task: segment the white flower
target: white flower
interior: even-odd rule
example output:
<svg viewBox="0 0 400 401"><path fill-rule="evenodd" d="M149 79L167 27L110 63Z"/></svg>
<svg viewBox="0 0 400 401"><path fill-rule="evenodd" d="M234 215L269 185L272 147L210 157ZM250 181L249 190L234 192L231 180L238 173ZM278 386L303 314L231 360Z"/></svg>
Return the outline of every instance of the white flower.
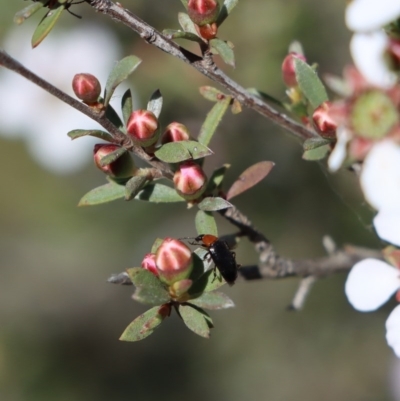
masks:
<svg viewBox="0 0 400 401"><path fill-rule="evenodd" d="M1 136L11 139L23 139L27 144L30 153L37 162L54 173L69 173L76 172L92 159L93 138L83 138L73 141L65 134L72 129L83 129L100 128L96 123L81 113L70 107L17 74L1 68L0 73L1 103L0 108ZM99 27L86 23L75 27L67 31L57 26L37 48L31 49L30 40L34 27L27 22L23 25L13 28L2 44L5 50L32 71L74 97L71 84L74 74L82 72L88 72L96 76L104 86L108 75L121 53L117 40L113 34L103 26Z"/></svg>
<svg viewBox="0 0 400 401"><path fill-rule="evenodd" d="M337 141L335 146L329 157L328 162L328 167L331 172L336 172L341 167L343 163L346 158L347 152L347 143L351 140L352 136L350 132L343 126L339 126L336 133L337 137Z"/></svg>
<svg viewBox="0 0 400 401"><path fill-rule="evenodd" d="M348 276L345 287L345 291L349 301L355 309L363 312L374 311L390 299L400 288L400 271L392 266L382 261L374 259L366 259L353 266ZM386 336L388 344L393 348L397 356L400 357L400 306L397 306L389 316L386 322Z"/></svg>
<svg viewBox="0 0 400 401"><path fill-rule="evenodd" d="M387 63L385 56L389 43L388 36L380 29L385 25L396 20L400 15L400 0L354 0L347 6L345 18L348 28L355 32L350 44L350 49L355 65L368 81L373 85L384 88L389 88L395 84L397 79L396 74L391 71Z"/></svg>

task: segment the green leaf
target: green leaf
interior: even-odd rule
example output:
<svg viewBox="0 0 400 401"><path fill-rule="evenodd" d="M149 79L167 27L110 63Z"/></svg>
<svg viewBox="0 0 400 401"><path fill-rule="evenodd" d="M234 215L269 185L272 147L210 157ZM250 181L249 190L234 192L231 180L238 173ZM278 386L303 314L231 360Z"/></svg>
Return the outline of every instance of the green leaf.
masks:
<svg viewBox="0 0 400 401"><path fill-rule="evenodd" d="M217 128L228 108L232 99L230 96L226 96L225 98L215 103L215 104L207 115L205 120L202 126L198 137L198 141L203 145L208 146Z"/></svg>
<svg viewBox="0 0 400 401"><path fill-rule="evenodd" d="M151 96L147 105L147 110L153 112L154 115L158 118L159 118L162 108L163 102L163 98L161 93L159 89L156 89Z"/></svg>
<svg viewBox="0 0 400 401"><path fill-rule="evenodd" d="M221 276L218 271L214 268L212 268L204 273L198 280L194 282L192 286L189 290L188 293L190 297L192 303L192 299L197 299L197 297L201 297L203 293L214 291L227 283L225 281Z"/></svg>
<svg viewBox="0 0 400 401"><path fill-rule="evenodd" d="M119 185L113 182L109 183L93 189L84 195L79 202L77 206L87 206L96 205L104 203L110 202L117 199L124 198L125 196L125 185Z"/></svg>
<svg viewBox="0 0 400 401"><path fill-rule="evenodd" d="M184 31L191 33L197 36L198 36L195 26L195 25L188 15L186 13L180 12L178 14L178 19L179 23Z"/></svg>
<svg viewBox="0 0 400 401"><path fill-rule="evenodd" d="M87 130L78 129L68 132L67 135L73 140L79 138L79 137L88 136L96 137L103 140L110 142L113 140L113 137L107 132L99 130Z"/></svg>
<svg viewBox="0 0 400 401"><path fill-rule="evenodd" d="M127 89L124 94L122 98L121 104L123 119L126 126L127 123L129 118L132 113L133 109L133 105L132 94L130 89Z"/></svg>
<svg viewBox="0 0 400 401"><path fill-rule="evenodd" d="M326 156L330 150L330 145L325 145L314 149L306 150L303 154L302 158L305 160L310 161L315 161L320 160L326 157Z"/></svg>
<svg viewBox="0 0 400 401"><path fill-rule="evenodd" d="M199 43L204 43L204 42L198 35L191 32L188 32L180 30L164 29L162 33L170 39L184 39L192 41Z"/></svg>
<svg viewBox="0 0 400 401"><path fill-rule="evenodd" d="M141 62L139 58L133 55L131 55L124 58L117 63L111 72L107 80L104 96L104 106L107 106L117 86L122 82L138 67Z"/></svg>
<svg viewBox="0 0 400 401"><path fill-rule="evenodd" d="M233 99L232 105L231 106L231 110L232 114L240 114L238 113L242 112L242 106L240 102L236 99Z"/></svg>
<svg viewBox="0 0 400 401"><path fill-rule="evenodd" d="M120 338L121 341L139 341L147 337L153 333L155 329L159 326L168 315L165 312L166 307L162 306L157 306L152 308L136 318L124 331Z"/></svg>
<svg viewBox="0 0 400 401"><path fill-rule="evenodd" d="M164 239L161 238L157 238L153 244L151 249L151 253L156 253L159 247L164 240Z"/></svg>
<svg viewBox="0 0 400 401"><path fill-rule="evenodd" d="M149 184L138 193L135 198L137 200L147 201L157 203L185 202L185 199L177 194L176 190L163 184L154 183Z"/></svg>
<svg viewBox="0 0 400 401"><path fill-rule="evenodd" d="M246 169L232 185L228 191L226 197L227 201L238 195L246 191L255 185L267 176L275 165L272 161L263 161L253 165Z"/></svg>
<svg viewBox="0 0 400 401"><path fill-rule="evenodd" d="M213 217L212 213L199 210L196 215L195 220L195 224L198 235L203 234L208 234L216 236L218 236L217 226L215 220L214 215Z"/></svg>
<svg viewBox="0 0 400 401"><path fill-rule="evenodd" d="M328 100L328 97L325 88L314 69L305 62L298 58L294 58L294 62L296 74L297 81L300 88L305 97L307 98L311 105L314 109L321 105L324 102Z"/></svg>
<svg viewBox="0 0 400 401"><path fill-rule="evenodd" d="M217 291L210 292L204 293L199 297L190 301L190 303L202 308L213 310L224 309L230 308L235 306L233 301L225 294Z"/></svg>
<svg viewBox="0 0 400 401"><path fill-rule="evenodd" d="M258 88L250 87L252 88L247 88L247 90L249 93L254 95L265 101L271 102L271 103L275 104L280 107L284 107L283 103L279 100L268 94L267 93L257 89Z"/></svg>
<svg viewBox="0 0 400 401"><path fill-rule="evenodd" d="M105 116L111 123L117 127L122 131L125 132L124 125L121 119L113 107L110 104L106 107Z"/></svg>
<svg viewBox="0 0 400 401"><path fill-rule="evenodd" d="M100 159L99 164L104 167L105 166L115 161L120 157L127 152L127 149L123 147L119 147L121 148L118 148L114 151L108 154Z"/></svg>
<svg viewBox="0 0 400 401"><path fill-rule="evenodd" d="M199 209L205 211L215 211L225 209L233 206L232 205L232 204L224 199L220 197L205 197L198 205Z"/></svg>
<svg viewBox="0 0 400 401"><path fill-rule="evenodd" d="M155 156L162 161L169 163L176 163L187 160L192 159L197 159L205 157L214 153L207 147L196 141L178 141L174 142L167 143L162 146L155 152Z"/></svg>
<svg viewBox="0 0 400 401"><path fill-rule="evenodd" d="M178 307L180 315L186 326L196 334L205 338L210 338L210 330L213 326L212 321L209 315L203 310L194 306L190 305L179 305Z"/></svg>
<svg viewBox="0 0 400 401"><path fill-rule="evenodd" d="M134 198L142 188L144 185L146 181L146 177L140 176L135 176L130 179L129 179L125 185L125 200L129 201L130 200Z"/></svg>
<svg viewBox="0 0 400 401"><path fill-rule="evenodd" d="M330 143L330 141L326 139L322 138L308 138L303 144L303 148L305 151L315 149L326 145Z"/></svg>
<svg viewBox="0 0 400 401"><path fill-rule="evenodd" d="M135 300L141 303L153 305L160 305L166 303L170 301L170 297L167 290L158 278L154 274L147 270L140 267L131 268L126 270L132 282L136 288L136 290L132 297Z"/></svg>
<svg viewBox="0 0 400 401"><path fill-rule="evenodd" d="M220 39L215 38L210 40L209 43L210 48L213 53L215 53L219 54L223 61L227 64L233 67L235 67L235 58L233 50L231 46L226 42Z"/></svg>
<svg viewBox="0 0 400 401"><path fill-rule="evenodd" d="M43 7L43 3L39 2L36 2L29 5L16 13L13 22L19 25L21 24L27 19Z"/></svg>
<svg viewBox="0 0 400 401"><path fill-rule="evenodd" d="M188 7L188 0L181 0L181 1L185 8L186 10Z"/></svg>
<svg viewBox="0 0 400 401"><path fill-rule="evenodd" d="M216 22L218 26L220 26L232 11L237 4L238 4L239 0L225 0L223 6L222 6Z"/></svg>
<svg viewBox="0 0 400 401"><path fill-rule="evenodd" d="M219 100L224 99L226 95L224 93L217 89L213 87L209 86L203 86L199 88L200 94L206 99L210 101L215 102Z"/></svg>
<svg viewBox="0 0 400 401"><path fill-rule="evenodd" d="M225 176L226 171L230 168L230 164L224 164L223 166L215 170L211 176L208 182L208 184L206 192L207 193L211 192L220 187L222 183Z"/></svg>
<svg viewBox="0 0 400 401"><path fill-rule="evenodd" d="M48 11L34 31L31 41L32 49L38 46L50 32L54 27L59 18L60 18L61 14L65 8L65 5L61 4L57 8L51 9Z"/></svg>

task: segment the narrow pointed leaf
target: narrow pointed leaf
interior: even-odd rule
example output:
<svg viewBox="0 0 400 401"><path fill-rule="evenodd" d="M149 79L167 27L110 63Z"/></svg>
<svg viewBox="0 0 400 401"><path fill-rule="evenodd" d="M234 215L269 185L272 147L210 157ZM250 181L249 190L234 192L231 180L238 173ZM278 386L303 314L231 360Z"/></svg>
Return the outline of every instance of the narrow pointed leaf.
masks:
<svg viewBox="0 0 400 401"><path fill-rule="evenodd" d="M130 200L134 198L142 188L144 185L146 181L146 177L139 176L135 176L130 179L129 180L125 185L125 200L129 201Z"/></svg>
<svg viewBox="0 0 400 401"><path fill-rule="evenodd" d="M233 206L232 205L232 204L224 199L220 197L205 197L198 205L199 209L207 212L208 211L215 211L225 209Z"/></svg>
<svg viewBox="0 0 400 401"><path fill-rule="evenodd" d="M252 87L253 88L247 88L247 90L249 93L254 95L258 97L263 100L270 102L277 105L277 106L284 107L285 107L283 103L279 100L268 94L267 93Z"/></svg>
<svg viewBox="0 0 400 401"><path fill-rule="evenodd" d="M214 171L210 178L208 182L207 191L205 192L211 192L216 189L220 187L222 183L225 176L225 174L227 170L231 166L228 164L224 164L223 166Z"/></svg>
<svg viewBox="0 0 400 401"><path fill-rule="evenodd" d="M14 17L14 23L18 24L18 25L22 24L22 23L36 12L43 7L43 3L39 2L36 2L29 5L16 13Z"/></svg>
<svg viewBox="0 0 400 401"><path fill-rule="evenodd" d="M164 240L164 239L161 238L157 238L153 244L151 249L151 253L156 253L159 247Z"/></svg>
<svg viewBox="0 0 400 401"><path fill-rule="evenodd" d="M178 195L175 189L167 186L163 184L154 183L149 184L138 193L135 198L137 200L147 201L157 203L185 202L185 199Z"/></svg>
<svg viewBox="0 0 400 401"><path fill-rule="evenodd" d="M121 119L113 107L109 104L106 108L105 117L109 120L117 127L122 131L125 132L124 124L123 123Z"/></svg>
<svg viewBox="0 0 400 401"><path fill-rule="evenodd" d="M125 125L126 125L129 118L133 110L133 105L132 94L130 89L127 89L124 94L122 98L121 105L123 118Z"/></svg>
<svg viewBox="0 0 400 401"><path fill-rule="evenodd" d="M211 212L207 212L200 210L199 210L196 215L195 220L195 224L198 235L203 234L210 234L216 236L218 236L217 226L215 220L215 219Z"/></svg>
<svg viewBox="0 0 400 401"><path fill-rule="evenodd" d="M199 88L200 94L206 99L210 101L215 102L219 100L224 99L226 95L222 92L216 88L209 86L203 86Z"/></svg>
<svg viewBox="0 0 400 401"><path fill-rule="evenodd" d="M180 30L164 29L163 32L164 35L171 39L184 39L192 41L199 43L204 43L204 41L197 35L191 32L188 32Z"/></svg>
<svg viewBox="0 0 400 401"><path fill-rule="evenodd" d="M79 129L75 130L69 131L67 135L73 140L79 138L79 137L90 136L94 137L110 142L112 141L113 137L107 132L99 130L81 130Z"/></svg>
<svg viewBox="0 0 400 401"><path fill-rule="evenodd" d="M322 138L308 138L303 144L303 149L306 150L310 150L315 149L319 147L324 146L330 143L330 141L326 139Z"/></svg>
<svg viewBox="0 0 400 401"><path fill-rule="evenodd" d="M207 313L200 308L195 308L194 306L186 305L179 305L179 311L180 315L186 326L196 334L205 338L210 338L210 328L213 327L211 318Z"/></svg>
<svg viewBox="0 0 400 401"><path fill-rule="evenodd" d="M163 161L167 163L176 163L187 160L192 159L197 159L205 157L214 153L211 150L197 141L179 141L175 142L172 142L165 144L159 149L155 153L156 157Z"/></svg>
<svg viewBox="0 0 400 401"><path fill-rule="evenodd" d="M99 187L93 189L84 195L79 202L77 206L87 206L96 205L113 201L117 199L125 198L125 185L119 185L113 182L111 182L106 184Z"/></svg>
<svg viewBox="0 0 400 401"><path fill-rule="evenodd" d="M274 163L269 161L262 161L251 166L245 170L233 184L226 194L226 199L229 200L238 195L246 191L255 185L268 175L274 166Z"/></svg>
<svg viewBox="0 0 400 401"><path fill-rule="evenodd" d="M167 316L163 311L163 306L157 306L152 308L136 318L124 331L120 338L121 341L139 341L147 337L153 333L156 328L160 325Z"/></svg>
<svg viewBox="0 0 400 401"><path fill-rule="evenodd" d="M236 99L233 99L232 106L231 105L231 110L232 114L240 114L238 113L242 112L242 106L240 102Z"/></svg>
<svg viewBox="0 0 400 401"><path fill-rule="evenodd" d="M181 1L185 8L186 10L188 7L188 0L181 0Z"/></svg>
<svg viewBox="0 0 400 401"><path fill-rule="evenodd" d="M321 105L324 102L328 100L328 97L325 88L314 69L305 62L299 58L295 58L294 61L297 81L301 90L304 95L308 100L314 109Z"/></svg>
<svg viewBox="0 0 400 401"><path fill-rule="evenodd" d="M50 32L54 27L65 8L65 5L61 4L56 8L49 10L43 18L35 30L31 42L32 48L37 47Z"/></svg>
<svg viewBox="0 0 400 401"><path fill-rule="evenodd" d="M190 18L186 13L181 12L179 13L178 14L178 19L179 23L184 31L191 33L197 36L198 36L195 26L193 22Z"/></svg>
<svg viewBox="0 0 400 401"><path fill-rule="evenodd" d="M217 128L228 108L232 99L230 96L226 96L225 98L215 103L215 104L207 115L205 120L202 126L198 137L198 141L207 147L215 133Z"/></svg>
<svg viewBox="0 0 400 401"><path fill-rule="evenodd" d="M235 67L235 58L233 50L229 45L228 43L220 39L215 38L209 41L210 49L215 53L219 54L223 61L227 64L233 67Z"/></svg>
<svg viewBox="0 0 400 401"><path fill-rule="evenodd" d="M219 27L229 15L237 4L238 4L239 0L225 0L223 6L222 6L216 22Z"/></svg>
<svg viewBox="0 0 400 401"><path fill-rule="evenodd" d="M192 286L188 292L191 298L191 303L193 299L197 299L197 297L201 297L203 293L211 292L217 289L226 284L225 280L221 276L218 271L216 271L214 267L203 274L198 280L194 282Z"/></svg>
<svg viewBox="0 0 400 401"><path fill-rule="evenodd" d="M158 118L159 118L162 108L163 102L163 98L161 93L159 89L157 89L151 96L147 105L147 110L151 111Z"/></svg>
<svg viewBox="0 0 400 401"><path fill-rule="evenodd" d="M210 292L204 293L199 297L190 301L190 304L193 304L201 308L213 310L224 309L230 308L235 306L233 301L225 294L221 292L217 291Z"/></svg>
<svg viewBox="0 0 400 401"><path fill-rule="evenodd" d="M101 166L105 166L115 161L120 157L127 152L127 149L123 147L121 147L119 148L105 156L101 158L99 163Z"/></svg>
<svg viewBox="0 0 400 401"><path fill-rule="evenodd" d="M133 284L136 288L136 290L132 297L135 300L142 303L153 305L160 305L166 303L170 301L170 297L167 290L158 278L154 274L147 270L142 268L136 267L138 268L131 268L126 270Z"/></svg>
<svg viewBox="0 0 400 401"><path fill-rule="evenodd" d="M314 149L307 150L303 153L302 157L304 160L311 161L315 161L320 160L325 158L330 150L330 145L325 145Z"/></svg>
<svg viewBox="0 0 400 401"><path fill-rule="evenodd" d="M122 82L138 67L141 62L139 58L133 55L131 55L124 58L117 63L111 72L107 80L104 97L104 105L107 106L117 86Z"/></svg>

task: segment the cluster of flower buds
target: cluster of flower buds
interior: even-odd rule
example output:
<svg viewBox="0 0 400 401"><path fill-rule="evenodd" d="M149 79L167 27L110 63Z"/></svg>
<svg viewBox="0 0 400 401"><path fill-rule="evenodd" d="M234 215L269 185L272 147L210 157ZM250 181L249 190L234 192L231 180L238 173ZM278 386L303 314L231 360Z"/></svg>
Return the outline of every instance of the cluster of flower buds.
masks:
<svg viewBox="0 0 400 401"><path fill-rule="evenodd" d="M191 286L193 282L189 278L193 268L193 256L192 252L188 246L180 240L168 237L162 242L155 253L150 253L146 254L142 262L141 266L159 278L161 281L169 286L169 290L172 297L182 299L182 297Z"/></svg>
<svg viewBox="0 0 400 401"><path fill-rule="evenodd" d="M189 0L187 7L188 15L195 25L195 27L199 36L206 40L210 40L216 37L218 28L216 21L218 17L220 10L220 6L218 0Z"/></svg>

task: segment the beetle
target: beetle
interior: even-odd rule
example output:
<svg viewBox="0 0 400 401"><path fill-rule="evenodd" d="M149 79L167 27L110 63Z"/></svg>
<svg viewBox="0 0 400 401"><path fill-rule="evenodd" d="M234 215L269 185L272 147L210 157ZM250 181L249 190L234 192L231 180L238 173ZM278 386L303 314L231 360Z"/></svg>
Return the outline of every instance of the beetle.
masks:
<svg viewBox="0 0 400 401"><path fill-rule="evenodd" d="M236 261L235 254L229 247L226 242L211 234L202 234L193 238L195 242L189 243L192 245L199 245L208 250L208 254L211 258L215 266L219 271L221 275L230 286L234 284L237 278L239 265Z"/></svg>

